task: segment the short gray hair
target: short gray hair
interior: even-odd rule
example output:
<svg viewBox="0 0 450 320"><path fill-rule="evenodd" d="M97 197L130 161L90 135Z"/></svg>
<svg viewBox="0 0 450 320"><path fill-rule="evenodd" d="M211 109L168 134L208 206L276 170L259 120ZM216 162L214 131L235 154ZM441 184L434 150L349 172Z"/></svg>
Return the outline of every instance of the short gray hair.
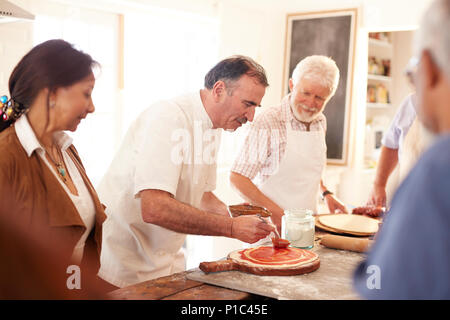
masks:
<svg viewBox="0 0 450 320"><path fill-rule="evenodd" d="M249 57L240 55L234 55L219 62L206 74L204 84L206 89L212 89L215 83L220 80L224 81L229 85L233 82L239 80L241 76L246 75L252 78L265 87L269 86L264 68L259 64Z"/></svg>
<svg viewBox="0 0 450 320"><path fill-rule="evenodd" d="M433 60L446 76L450 78L450 0L435 0L426 11L422 19L420 27L416 37L416 55L419 57L423 50L429 50Z"/></svg>
<svg viewBox="0 0 450 320"><path fill-rule="evenodd" d="M328 57L320 55L313 55L307 57L303 59L298 63L293 71L292 75L292 79L294 86L302 79L307 79L311 80L316 81L321 85L330 89L330 93L329 97L333 96L337 88L339 80L339 70L334 60Z"/></svg>

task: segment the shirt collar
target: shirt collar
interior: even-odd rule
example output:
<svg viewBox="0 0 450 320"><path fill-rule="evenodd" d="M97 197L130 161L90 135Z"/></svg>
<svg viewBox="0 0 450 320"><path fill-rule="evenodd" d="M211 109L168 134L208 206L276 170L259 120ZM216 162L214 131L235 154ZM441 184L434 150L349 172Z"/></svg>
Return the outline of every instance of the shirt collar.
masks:
<svg viewBox="0 0 450 320"><path fill-rule="evenodd" d="M206 111L200 96L200 89L195 95L194 93L193 101L195 112L194 114L196 118L200 120L206 127L207 128L213 128L213 123L211 119Z"/></svg>
<svg viewBox="0 0 450 320"><path fill-rule="evenodd" d="M16 133L21 144L27 153L29 158L36 149L38 153L39 152L43 152L45 151L43 147L40 143L35 134L27 118L26 114L23 114L14 124ZM55 141L60 148L64 151L72 144L73 139L62 131L54 133Z"/></svg>

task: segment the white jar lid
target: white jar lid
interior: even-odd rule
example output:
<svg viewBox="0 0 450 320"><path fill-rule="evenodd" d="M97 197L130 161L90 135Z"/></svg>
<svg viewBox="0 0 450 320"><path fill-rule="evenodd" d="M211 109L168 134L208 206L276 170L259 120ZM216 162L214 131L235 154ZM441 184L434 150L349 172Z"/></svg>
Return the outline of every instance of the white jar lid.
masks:
<svg viewBox="0 0 450 320"><path fill-rule="evenodd" d="M308 218L313 215L313 211L308 209L287 209L285 210L284 211L285 215L294 217L295 218Z"/></svg>

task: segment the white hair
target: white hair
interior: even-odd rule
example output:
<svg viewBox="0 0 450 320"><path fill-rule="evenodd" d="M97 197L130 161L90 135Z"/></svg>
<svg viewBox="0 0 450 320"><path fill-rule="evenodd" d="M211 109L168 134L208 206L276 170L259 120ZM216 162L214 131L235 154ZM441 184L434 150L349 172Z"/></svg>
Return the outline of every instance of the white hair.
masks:
<svg viewBox="0 0 450 320"><path fill-rule="evenodd" d="M329 88L330 92L330 99L334 94L337 88L339 80L339 70L334 60L328 57L320 55L313 55L307 57L303 59L298 63L293 71L292 76L293 85L295 86L301 79L305 79L312 80L318 82L322 86Z"/></svg>
<svg viewBox="0 0 450 320"><path fill-rule="evenodd" d="M433 60L446 76L450 78L450 0L437 0L432 3L423 16L419 30L416 37L416 55L419 57L424 50L428 50L432 56Z"/></svg>

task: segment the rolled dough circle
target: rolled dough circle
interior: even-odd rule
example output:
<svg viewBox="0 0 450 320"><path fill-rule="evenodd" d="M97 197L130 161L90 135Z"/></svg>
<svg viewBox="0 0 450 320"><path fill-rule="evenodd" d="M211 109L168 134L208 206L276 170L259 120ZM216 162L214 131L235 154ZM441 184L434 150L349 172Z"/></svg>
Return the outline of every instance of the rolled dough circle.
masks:
<svg viewBox="0 0 450 320"><path fill-rule="evenodd" d="M268 269L290 268L291 269L300 267L311 263L319 258L315 252L308 250L291 247L280 249L275 249L272 247L256 247L254 248L250 248L243 250L238 250L230 253L228 257L239 264L254 267L264 267Z"/></svg>
<svg viewBox="0 0 450 320"><path fill-rule="evenodd" d="M319 222L325 226L334 229L342 231L364 233L368 233L373 234L378 231L379 224L378 220L374 219L364 216L359 215L339 214L333 214L331 215L327 215L319 216Z"/></svg>

